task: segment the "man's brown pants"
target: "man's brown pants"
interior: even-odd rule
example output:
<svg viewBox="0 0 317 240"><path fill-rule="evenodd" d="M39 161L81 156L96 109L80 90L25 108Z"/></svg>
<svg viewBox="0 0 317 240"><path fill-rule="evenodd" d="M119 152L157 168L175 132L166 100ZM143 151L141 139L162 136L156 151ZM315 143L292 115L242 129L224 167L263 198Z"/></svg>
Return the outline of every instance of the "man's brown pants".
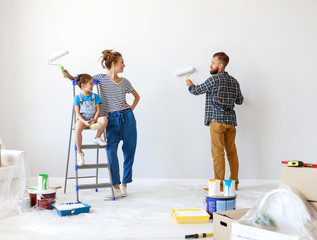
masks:
<svg viewBox="0 0 317 240"><path fill-rule="evenodd" d="M220 123L216 121L211 121L210 124L211 146L211 150L213 159L214 174L214 178L221 180L221 186L223 185L222 180L226 179L225 178L225 154L224 149L226 152L230 168L230 179L235 180L236 188L237 189L239 183L238 176L239 164L236 146L235 143L236 130L235 126L223 123Z"/></svg>

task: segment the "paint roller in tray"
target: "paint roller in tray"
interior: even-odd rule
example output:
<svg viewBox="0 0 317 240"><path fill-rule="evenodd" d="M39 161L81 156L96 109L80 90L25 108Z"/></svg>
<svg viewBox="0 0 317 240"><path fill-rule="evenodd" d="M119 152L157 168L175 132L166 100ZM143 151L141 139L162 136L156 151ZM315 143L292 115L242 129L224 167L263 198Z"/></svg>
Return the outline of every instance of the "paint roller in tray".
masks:
<svg viewBox="0 0 317 240"><path fill-rule="evenodd" d="M189 67L187 68L186 68L177 72L176 71L176 76L181 77L179 76L187 75L186 78L187 80L188 78L195 70L195 68L193 67Z"/></svg>
<svg viewBox="0 0 317 240"><path fill-rule="evenodd" d="M69 50L64 50L62 51L61 51L55 54L48 58L48 63L51 65L55 65L60 66L61 70L64 71L64 67L62 65L53 63L51 63L62 57L68 54L69 54Z"/></svg>

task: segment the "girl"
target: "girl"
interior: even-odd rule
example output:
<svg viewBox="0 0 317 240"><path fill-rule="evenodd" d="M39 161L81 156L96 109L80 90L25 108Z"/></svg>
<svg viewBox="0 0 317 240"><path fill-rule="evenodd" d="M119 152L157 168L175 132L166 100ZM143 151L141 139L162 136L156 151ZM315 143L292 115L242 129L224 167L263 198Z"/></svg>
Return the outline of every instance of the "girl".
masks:
<svg viewBox="0 0 317 240"><path fill-rule="evenodd" d="M102 101L98 95L94 93L92 93L93 89L93 79L90 75L86 74L81 74L74 78L77 84L81 90L80 94L75 96L74 101L75 110L78 121L76 122L75 129L75 139L77 147L77 165L80 166L84 165L85 161L84 158L84 154L82 151L82 132L85 128L90 126L90 124L99 123L100 127L96 133L95 142L101 146L105 146L106 142L100 138L106 127L108 121L106 117L99 117L100 113L100 105Z"/></svg>
<svg viewBox="0 0 317 240"><path fill-rule="evenodd" d="M132 182L132 169L137 141L137 136L136 121L133 112L139 101L140 97L139 95L130 82L125 78L117 76L118 74L123 72L125 66L123 58L121 54L112 50L106 50L102 52L101 61L102 67L107 69L109 73L103 73L93 76L94 78L99 80L100 88L100 95L103 102L101 106L101 116L108 116L108 123L106 131L106 135L108 144L108 150L109 160L111 165L112 183L114 186L114 193L116 198L127 196L127 184ZM123 141L122 149L124 157L122 183L120 179L119 166L117 153L118 145L121 140ZM126 101L126 94L130 94L131 92L134 97L132 105L129 105ZM63 73L64 77L71 79L73 78L66 69Z"/></svg>

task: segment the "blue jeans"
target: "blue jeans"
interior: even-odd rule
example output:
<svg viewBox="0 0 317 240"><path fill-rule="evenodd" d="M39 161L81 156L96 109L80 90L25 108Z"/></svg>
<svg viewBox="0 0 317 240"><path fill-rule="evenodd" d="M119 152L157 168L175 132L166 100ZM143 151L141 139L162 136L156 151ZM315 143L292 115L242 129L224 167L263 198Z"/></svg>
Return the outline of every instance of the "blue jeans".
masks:
<svg viewBox="0 0 317 240"><path fill-rule="evenodd" d="M112 183L114 185L121 184L120 178L119 165L117 153L118 145L121 140L123 141L122 149L124 158L123 169L123 176L122 183L125 184L132 182L132 169L136 147L137 142L137 138L136 121L132 109L129 108L118 112L109 113L107 129L106 130L106 136L108 144L108 150L109 160L111 165Z"/></svg>

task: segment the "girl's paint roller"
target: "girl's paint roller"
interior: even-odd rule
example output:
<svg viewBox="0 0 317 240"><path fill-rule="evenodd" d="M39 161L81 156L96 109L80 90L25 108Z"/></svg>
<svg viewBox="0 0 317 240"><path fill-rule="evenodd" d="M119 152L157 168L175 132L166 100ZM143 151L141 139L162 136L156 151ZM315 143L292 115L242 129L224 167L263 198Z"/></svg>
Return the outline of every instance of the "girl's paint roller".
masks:
<svg viewBox="0 0 317 240"><path fill-rule="evenodd" d="M184 75L188 74L187 75L186 79L187 78L195 71L194 67L188 67L188 68L181 70L177 72L176 71L176 76L179 76L177 77Z"/></svg>
<svg viewBox="0 0 317 240"><path fill-rule="evenodd" d="M97 130L101 127L100 123L94 123L96 124L89 123L90 125L90 129L93 130Z"/></svg>
<svg viewBox="0 0 317 240"><path fill-rule="evenodd" d="M52 56L48 58L48 63L51 65L55 65L60 66L60 67L64 72L64 67L62 65L58 64L55 64L51 63L62 57L68 54L69 54L69 50L64 50L57 53L58 54L52 55Z"/></svg>

